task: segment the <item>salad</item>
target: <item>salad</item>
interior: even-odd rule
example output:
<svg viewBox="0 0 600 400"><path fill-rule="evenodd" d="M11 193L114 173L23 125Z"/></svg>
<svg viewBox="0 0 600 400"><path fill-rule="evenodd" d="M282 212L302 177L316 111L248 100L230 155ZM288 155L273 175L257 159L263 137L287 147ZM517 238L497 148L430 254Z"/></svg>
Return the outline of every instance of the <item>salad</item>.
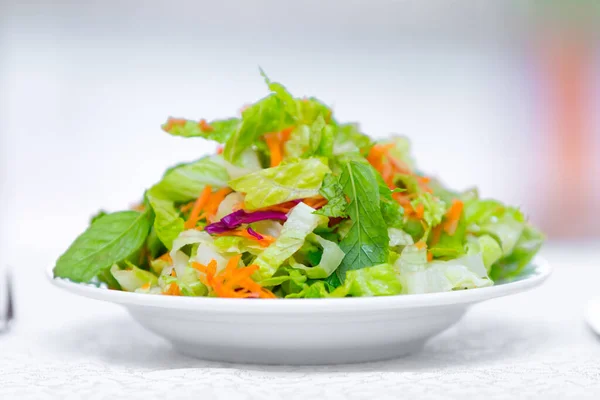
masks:
<svg viewBox="0 0 600 400"><path fill-rule="evenodd" d="M374 140L362 133L357 124L337 122L330 108L315 98L297 98L263 74L270 94L241 111L241 116L211 121L170 118L162 127L168 134L195 140L209 140L219 143L215 154L169 168L155 185L148 189L139 205L130 210L111 213L100 212L58 260L54 269L54 276L130 292L177 296L199 296L237 298L320 298L401 295L489 287L495 280L516 278L539 250L544 236L527 222L522 212L499 201L479 198L476 189L457 193L415 167L406 138L394 136L386 140Z"/></svg>

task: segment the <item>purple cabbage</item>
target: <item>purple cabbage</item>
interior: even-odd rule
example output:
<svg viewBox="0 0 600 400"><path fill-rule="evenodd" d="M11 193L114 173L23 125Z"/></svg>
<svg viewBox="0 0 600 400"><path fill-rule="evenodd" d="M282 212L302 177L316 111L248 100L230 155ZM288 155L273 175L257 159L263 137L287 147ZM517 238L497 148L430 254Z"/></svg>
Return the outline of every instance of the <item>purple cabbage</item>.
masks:
<svg viewBox="0 0 600 400"><path fill-rule="evenodd" d="M207 225L204 230L210 234L217 234L226 232L235 229L243 224L247 224L264 220L274 220L287 221L287 216L285 213L276 211L258 211L249 213L242 209L225 216L220 221Z"/></svg>
<svg viewBox="0 0 600 400"><path fill-rule="evenodd" d="M250 227L248 227L247 230L247 232L258 240L262 240L264 237L262 235L255 231Z"/></svg>

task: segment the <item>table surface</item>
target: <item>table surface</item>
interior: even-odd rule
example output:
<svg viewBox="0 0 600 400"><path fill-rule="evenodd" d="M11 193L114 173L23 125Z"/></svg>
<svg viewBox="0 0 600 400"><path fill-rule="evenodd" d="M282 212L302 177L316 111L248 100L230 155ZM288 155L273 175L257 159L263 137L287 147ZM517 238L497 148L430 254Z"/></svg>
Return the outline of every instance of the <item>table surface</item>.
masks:
<svg viewBox="0 0 600 400"><path fill-rule="evenodd" d="M524 293L475 305L458 324L430 341L421 353L391 361L361 364L310 367L239 365L201 361L178 354L163 340L143 330L119 306L76 297L52 287L42 274L43 266L49 265L56 253L47 249L30 252L26 261L19 260L19 252L13 248L7 261L15 275L17 318L10 333L0 335L0 399L40 399L49 398L72 399L120 398L139 399L157 398L248 399L318 399L479 398L492 399L519 398L600 398L600 341L583 320L586 303L598 292L600 277L600 246L591 242L586 245L549 244L543 253L556 270L543 287Z"/></svg>

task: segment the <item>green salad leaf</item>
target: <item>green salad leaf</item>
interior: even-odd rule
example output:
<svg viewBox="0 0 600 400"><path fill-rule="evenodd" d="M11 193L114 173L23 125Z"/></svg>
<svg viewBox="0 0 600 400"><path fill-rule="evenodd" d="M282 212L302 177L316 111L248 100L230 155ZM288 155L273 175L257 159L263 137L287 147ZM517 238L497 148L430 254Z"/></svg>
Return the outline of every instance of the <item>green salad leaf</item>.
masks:
<svg viewBox="0 0 600 400"><path fill-rule="evenodd" d="M54 276L69 279L76 282L87 282L116 263L122 262L141 248L147 238L152 222L152 213L148 212L124 211L105 215L94 222L84 233L80 235L58 260L54 269Z"/></svg>
<svg viewBox="0 0 600 400"><path fill-rule="evenodd" d="M339 245L346 255L337 271L338 278L343 282L346 274L349 271L386 263L388 255L389 239L386 224L381 213L379 189L373 168L362 163L351 161L345 167L340 179L340 183L343 188L344 193L350 200L347 212L352 222L352 226Z"/></svg>
<svg viewBox="0 0 600 400"><path fill-rule="evenodd" d="M210 157L205 157L197 161L180 165L173 168L168 171L159 183L153 186L150 190L153 197L172 201L178 203L187 202L196 199L200 194L206 185L210 185L214 189L226 187L230 177L226 169L219 160L219 156L212 156Z"/></svg>
<svg viewBox="0 0 600 400"><path fill-rule="evenodd" d="M319 158L309 158L287 163L279 166L258 171L230 181L228 185L236 191L246 193L245 202L247 209L252 210L286 202L292 200L307 198L318 194L325 175L330 172L329 167Z"/></svg>
<svg viewBox="0 0 600 400"><path fill-rule="evenodd" d="M346 218L347 214L348 203L346 201L343 189L339 182L339 178L331 174L327 174L324 178L323 183L319 191L319 193L329 202L323 207L315 212L318 214L329 217Z"/></svg>
<svg viewBox="0 0 600 400"><path fill-rule="evenodd" d="M282 264L302 247L307 237L318 225L327 223L327 218L319 215L314 214L314 209L303 203L299 203L290 213L277 240L263 251L256 259L253 263L259 266L258 274L261 280L271 277Z"/></svg>
<svg viewBox="0 0 600 400"><path fill-rule="evenodd" d="M240 123L240 118L233 118L222 120L216 120L209 123L180 119L176 119L170 118L162 127L166 132L174 136L187 137L185 138L196 137L201 137L221 143L226 143L229 138L234 134Z"/></svg>

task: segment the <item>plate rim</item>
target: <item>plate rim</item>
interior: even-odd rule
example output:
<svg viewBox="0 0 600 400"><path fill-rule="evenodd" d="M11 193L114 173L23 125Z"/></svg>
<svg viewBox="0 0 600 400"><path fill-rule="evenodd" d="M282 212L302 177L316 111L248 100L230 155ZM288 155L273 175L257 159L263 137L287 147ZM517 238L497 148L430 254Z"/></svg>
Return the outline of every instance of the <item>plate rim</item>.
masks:
<svg viewBox="0 0 600 400"><path fill-rule="evenodd" d="M97 300L125 305L193 311L201 311L221 313L225 312L237 314L250 312L255 313L330 313L368 311L376 311L470 304L530 290L542 284L552 274L552 267L544 258L538 255L529 263L535 270L531 276L518 281L503 283L489 287L447 292L388 296L314 299L239 299L204 297L165 296L110 290L89 284L76 283L64 278L53 278L53 267L47 269L46 276L54 286L73 294Z"/></svg>

